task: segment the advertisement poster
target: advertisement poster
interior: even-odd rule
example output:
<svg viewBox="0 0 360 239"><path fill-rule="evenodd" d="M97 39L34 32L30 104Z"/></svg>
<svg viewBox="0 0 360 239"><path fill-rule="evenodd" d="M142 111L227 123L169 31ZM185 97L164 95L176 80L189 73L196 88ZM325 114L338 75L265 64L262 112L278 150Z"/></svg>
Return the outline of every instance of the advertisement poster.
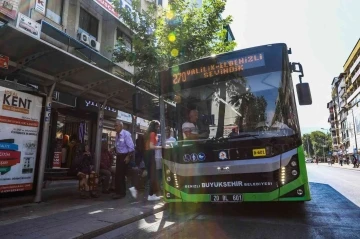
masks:
<svg viewBox="0 0 360 239"><path fill-rule="evenodd" d="M32 190L33 186L36 157L38 145L38 138L40 121L42 106L42 98L25 93L2 87L0 87L0 193L14 192L28 190Z"/></svg>
<svg viewBox="0 0 360 239"><path fill-rule="evenodd" d="M39 39L40 39L41 31L41 24L40 24L28 17L20 13L18 15L17 23L16 27L22 31L35 37Z"/></svg>
<svg viewBox="0 0 360 239"><path fill-rule="evenodd" d="M16 19L16 16L17 14L20 1L21 0L0 0L0 13L1 13L9 17L9 18Z"/></svg>

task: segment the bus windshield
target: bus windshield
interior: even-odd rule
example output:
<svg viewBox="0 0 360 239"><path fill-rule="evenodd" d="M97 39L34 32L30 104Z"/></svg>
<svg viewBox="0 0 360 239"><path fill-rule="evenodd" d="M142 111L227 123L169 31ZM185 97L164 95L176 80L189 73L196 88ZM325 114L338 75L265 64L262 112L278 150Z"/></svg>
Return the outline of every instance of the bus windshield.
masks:
<svg viewBox="0 0 360 239"><path fill-rule="evenodd" d="M178 133L180 140L193 140L198 141L223 138L241 140L251 137L262 138L288 136L299 133L299 128L291 79L285 71L275 71L254 75L225 77L218 77L208 81L208 84L202 84L194 87L190 87L174 92L168 93L164 98L169 98L176 102Z"/></svg>

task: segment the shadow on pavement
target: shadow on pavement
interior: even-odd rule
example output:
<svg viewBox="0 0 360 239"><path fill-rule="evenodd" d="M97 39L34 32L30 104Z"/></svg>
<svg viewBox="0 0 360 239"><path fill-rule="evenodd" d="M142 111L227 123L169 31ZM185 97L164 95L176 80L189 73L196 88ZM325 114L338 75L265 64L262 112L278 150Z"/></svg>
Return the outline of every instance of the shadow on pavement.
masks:
<svg viewBox="0 0 360 239"><path fill-rule="evenodd" d="M179 238L184 238L188 237L195 238L293 238L360 238L360 228L357 222L360 217L360 208L327 184L314 183L310 183L310 187L312 195L312 200L304 203L280 202L256 203L228 204L181 204L174 206L170 206L171 214L168 218L163 218L156 232L148 232L147 237L152 238L170 237ZM193 219L183 221L186 215L194 214ZM163 229L168 222L177 222L172 226ZM132 238L139 238L134 235ZM140 234L144 235L144 231Z"/></svg>

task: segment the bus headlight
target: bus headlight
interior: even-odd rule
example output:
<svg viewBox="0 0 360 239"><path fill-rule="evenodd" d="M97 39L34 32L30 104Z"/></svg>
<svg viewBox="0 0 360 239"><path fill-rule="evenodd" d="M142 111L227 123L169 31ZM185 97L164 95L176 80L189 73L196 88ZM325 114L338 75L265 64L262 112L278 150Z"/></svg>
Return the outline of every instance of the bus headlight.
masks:
<svg viewBox="0 0 360 239"><path fill-rule="evenodd" d="M291 165L292 167L296 167L297 166L297 162L295 161L291 161Z"/></svg>
<svg viewBox="0 0 360 239"><path fill-rule="evenodd" d="M167 181L170 182L171 181L171 177L167 177Z"/></svg>
<svg viewBox="0 0 360 239"><path fill-rule="evenodd" d="M168 168L166 171L166 174L170 174L171 172Z"/></svg>
<svg viewBox="0 0 360 239"><path fill-rule="evenodd" d="M304 193L302 189L297 189L297 195L301 196L302 194L303 196L303 192Z"/></svg>
<svg viewBox="0 0 360 239"><path fill-rule="evenodd" d="M171 197L170 193L166 193L166 197L169 198Z"/></svg>
<svg viewBox="0 0 360 239"><path fill-rule="evenodd" d="M292 174L293 176L297 176L298 172L296 170L292 170Z"/></svg>

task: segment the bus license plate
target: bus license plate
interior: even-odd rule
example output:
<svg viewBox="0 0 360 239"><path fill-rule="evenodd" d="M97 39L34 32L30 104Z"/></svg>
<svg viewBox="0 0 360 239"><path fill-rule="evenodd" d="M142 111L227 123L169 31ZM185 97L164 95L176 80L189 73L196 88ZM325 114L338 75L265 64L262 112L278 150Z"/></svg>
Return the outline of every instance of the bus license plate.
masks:
<svg viewBox="0 0 360 239"><path fill-rule="evenodd" d="M235 194L231 195L211 195L211 202L242 202L243 199L241 194Z"/></svg>

